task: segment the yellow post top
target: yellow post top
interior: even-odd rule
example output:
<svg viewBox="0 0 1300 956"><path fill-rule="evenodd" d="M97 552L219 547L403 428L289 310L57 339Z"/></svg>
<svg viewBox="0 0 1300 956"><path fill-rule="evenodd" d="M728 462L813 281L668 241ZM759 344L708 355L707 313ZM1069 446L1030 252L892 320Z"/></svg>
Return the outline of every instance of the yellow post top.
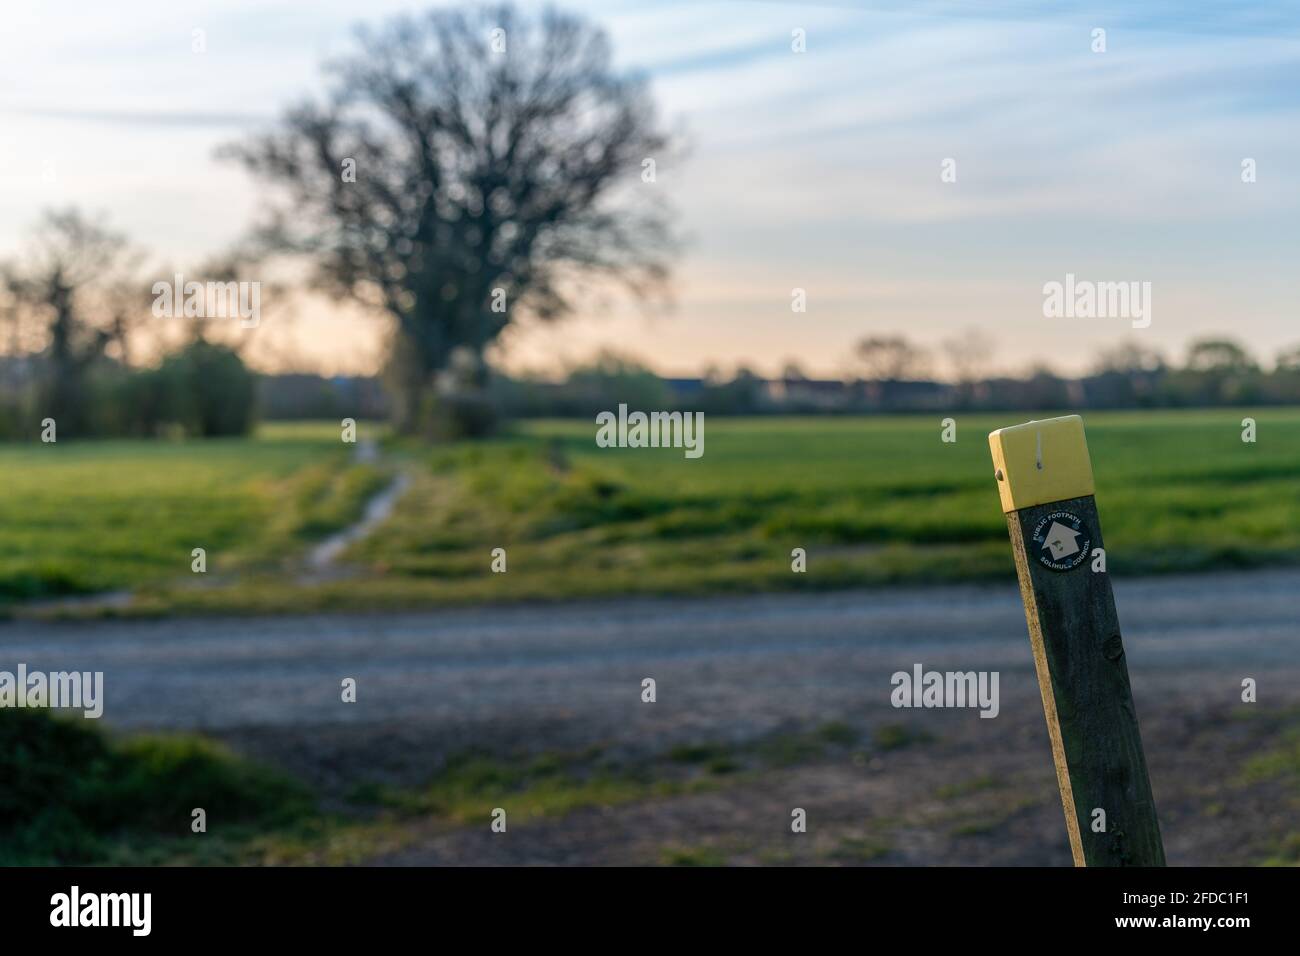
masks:
<svg viewBox="0 0 1300 956"><path fill-rule="evenodd" d="M1002 428L990 433L989 441L1003 509L1007 513L1036 505L1094 494L1094 479L1081 416L1072 415Z"/></svg>

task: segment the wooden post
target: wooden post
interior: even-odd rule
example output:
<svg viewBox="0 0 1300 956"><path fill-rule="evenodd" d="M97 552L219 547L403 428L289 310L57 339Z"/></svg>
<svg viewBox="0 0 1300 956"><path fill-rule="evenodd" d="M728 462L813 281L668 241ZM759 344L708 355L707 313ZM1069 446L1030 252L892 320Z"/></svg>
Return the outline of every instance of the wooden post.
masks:
<svg viewBox="0 0 1300 956"><path fill-rule="evenodd" d="M1081 418L1075 415L999 429L988 436L1009 531L1075 866L1164 866L1165 858L1141 742L1095 504L1093 476ZM1099 811L1104 811L1104 831L1099 832Z"/></svg>

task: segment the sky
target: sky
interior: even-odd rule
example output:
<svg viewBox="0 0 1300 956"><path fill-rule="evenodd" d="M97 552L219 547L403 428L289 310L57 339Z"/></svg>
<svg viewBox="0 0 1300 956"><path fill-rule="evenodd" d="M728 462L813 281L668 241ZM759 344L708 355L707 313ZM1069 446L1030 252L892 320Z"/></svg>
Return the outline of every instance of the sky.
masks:
<svg viewBox="0 0 1300 956"><path fill-rule="evenodd" d="M1015 2L916 3L580 2L560 5L587 14L610 33L619 68L645 72L665 123L689 144L683 159L659 167L656 184L687 243L675 267L673 310L649 315L626 300L590 306L561 324L515 328L496 357L507 368L551 372L608 349L636 356L665 374L694 375L707 366L774 373L793 360L814 376L851 372L853 344L865 336L901 334L941 355L941 344L974 329L991 345L990 371L1020 372L1041 361L1069 374L1086 370L1099 350L1132 341L1178 358L1196 336L1231 335L1264 360L1300 340L1296 309L1300 210L1300 10L1283 3L1240 3L1216 12L1173 1L1142 5ZM105 215L161 264L192 264L235 243L257 217L268 194L238 166L215 159L215 148L273 123L285 106L321 90L319 63L350 48L352 25L430 6L410 2L125 0L121 3L6 0L0 18L0 259L16 252L44 208L74 205ZM373 372L381 353L381 319L317 300L260 326L251 354L262 367L310 367L329 373ZM1128 317L1046 317L1043 286L1069 275L1085 281L1150 283L1150 325L1136 329ZM794 289L805 290L806 312L792 311ZM195 29L204 30L206 53L191 50ZM1255 182L1242 182L1244 160L1254 160ZM804 31L805 53L791 49L795 30Z"/></svg>

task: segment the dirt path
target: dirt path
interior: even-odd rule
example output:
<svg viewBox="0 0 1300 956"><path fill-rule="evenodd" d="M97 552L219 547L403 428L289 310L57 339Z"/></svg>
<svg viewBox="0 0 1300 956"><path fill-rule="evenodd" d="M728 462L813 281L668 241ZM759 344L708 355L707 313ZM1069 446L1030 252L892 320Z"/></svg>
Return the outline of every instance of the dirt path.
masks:
<svg viewBox="0 0 1300 956"><path fill-rule="evenodd" d="M373 533L391 514L396 505L410 485L412 478L410 472L399 472L388 485L366 503L363 514L358 521L323 540L310 549L306 557L306 569L300 577L305 582L333 579L347 576L347 570L338 566L338 560L347 547Z"/></svg>
<svg viewBox="0 0 1300 956"><path fill-rule="evenodd" d="M716 789L619 805L583 807L565 816L515 821L505 835L489 830L487 807L479 824L452 828L431 823L417 829L404 848L370 860L381 865L658 865L1072 865L1042 714L1018 703L1007 719L998 718L996 734L970 722L950 721L932 739L882 751L867 739L790 766L720 781ZM1281 780L1244 784L1242 763L1277 744L1277 707L1262 711L1256 719L1238 720L1230 706L1201 710L1202 702L1157 700L1140 715L1169 865L1254 865L1283 858L1295 863L1297 822L1296 787ZM790 832L791 809L804 808L809 826L804 834ZM489 802L512 808L510 799ZM1300 727L1292 710L1289 727Z"/></svg>

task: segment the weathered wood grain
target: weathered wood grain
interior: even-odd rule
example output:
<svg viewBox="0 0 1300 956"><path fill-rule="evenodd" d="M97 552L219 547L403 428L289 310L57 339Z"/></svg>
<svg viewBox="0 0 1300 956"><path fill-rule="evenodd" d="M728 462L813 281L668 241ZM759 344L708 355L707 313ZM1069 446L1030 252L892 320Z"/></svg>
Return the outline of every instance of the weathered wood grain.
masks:
<svg viewBox="0 0 1300 956"><path fill-rule="evenodd" d="M1122 638L1108 573L1093 571L1091 555L1077 567L1061 571L1044 566L1038 558L1039 544L1031 539L1039 520L1057 511L1068 511L1082 518L1091 539L1089 550L1103 547L1095 499L1090 495L1025 508L1006 514L1074 859L1075 866L1164 866L1165 860L1129 679ZM1094 807L1106 811L1106 832L1092 831Z"/></svg>

